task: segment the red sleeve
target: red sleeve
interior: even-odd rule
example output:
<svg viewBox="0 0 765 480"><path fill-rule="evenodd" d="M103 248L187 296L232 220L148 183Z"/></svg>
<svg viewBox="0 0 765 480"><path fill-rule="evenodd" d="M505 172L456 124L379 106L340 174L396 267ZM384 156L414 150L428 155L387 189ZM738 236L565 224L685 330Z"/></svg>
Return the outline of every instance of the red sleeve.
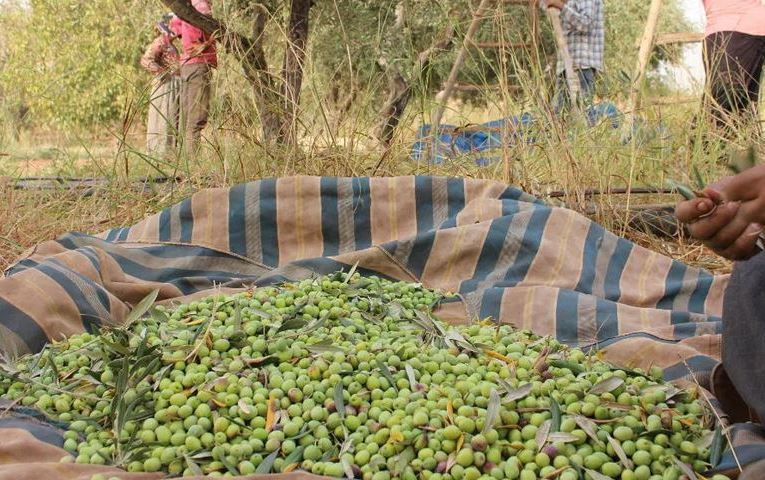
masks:
<svg viewBox="0 0 765 480"><path fill-rule="evenodd" d="M175 16L170 20L169 27L170 29L175 35L180 36L182 32L182 26L183 22L179 17Z"/></svg>

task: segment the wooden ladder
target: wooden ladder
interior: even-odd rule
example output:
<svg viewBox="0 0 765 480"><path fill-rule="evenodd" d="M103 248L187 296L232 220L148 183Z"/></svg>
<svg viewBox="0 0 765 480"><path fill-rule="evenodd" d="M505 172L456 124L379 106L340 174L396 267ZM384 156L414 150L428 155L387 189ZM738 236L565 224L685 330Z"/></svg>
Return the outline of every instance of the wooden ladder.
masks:
<svg viewBox="0 0 765 480"><path fill-rule="evenodd" d="M641 38L635 72L631 87L627 108L627 120L625 124L626 132L631 135L634 123L635 112L639 109L643 100L641 96L642 85L645 78L646 71L651 54L655 47L677 44L697 43L703 41L705 35L701 32L678 32L658 34L657 29L659 16L663 0L652 0L643 34ZM668 98L647 99L647 104L654 105L664 105L693 102L698 100L698 96L680 96Z"/></svg>
<svg viewBox="0 0 765 480"><path fill-rule="evenodd" d="M510 50L525 49L535 53L539 51L540 38L538 0L480 0L479 4L473 13L472 19L443 88L436 97L437 105L432 117L431 126L433 134L433 142L426 155L430 163L431 156L437 154L439 136L442 130L441 123L448 101L455 91L477 91L486 89L488 85L482 85L466 83L458 83L458 76L471 49L499 49L501 54L506 55ZM509 42L502 39L480 42L475 41L475 36L484 21L492 17L489 13L493 5L495 9L502 9L503 14L507 7L519 8L524 7L528 9L529 29L528 40L521 42ZM510 90L521 90L521 85L503 85ZM497 88L503 87L502 81L492 87Z"/></svg>

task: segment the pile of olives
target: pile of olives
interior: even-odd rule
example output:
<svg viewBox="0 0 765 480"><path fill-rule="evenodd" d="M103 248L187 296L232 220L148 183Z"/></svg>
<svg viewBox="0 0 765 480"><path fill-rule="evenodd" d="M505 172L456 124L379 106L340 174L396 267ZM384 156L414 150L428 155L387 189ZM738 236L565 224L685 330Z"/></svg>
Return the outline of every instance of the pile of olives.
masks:
<svg viewBox="0 0 765 480"><path fill-rule="evenodd" d="M710 470L719 460L722 443L720 429L695 389L682 390L663 382L661 370L620 369L602 361L596 352L587 353L509 326L479 320L463 326L445 325L433 312L448 295L418 285L341 272L329 276L261 288L231 296L218 295L174 307L157 306L125 326L74 336L0 367L0 395L19 404L34 407L67 425L64 448L72 453L61 461L116 465L130 472L164 472L171 476L204 475L215 477L303 470L319 475L372 480L586 479L677 480Z"/></svg>

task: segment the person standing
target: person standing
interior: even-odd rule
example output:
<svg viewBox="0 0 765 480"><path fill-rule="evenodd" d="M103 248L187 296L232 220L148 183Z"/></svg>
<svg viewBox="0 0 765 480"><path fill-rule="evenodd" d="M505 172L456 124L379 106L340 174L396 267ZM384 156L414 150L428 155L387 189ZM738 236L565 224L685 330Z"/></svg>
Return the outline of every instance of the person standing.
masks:
<svg viewBox="0 0 765 480"><path fill-rule="evenodd" d="M150 44L142 57L140 62L141 66L154 76L149 103L149 110L147 124L147 154L152 156L163 157L174 151L176 144L178 126L180 85L179 66L179 52L173 44L175 36L167 24L172 18L172 13L164 17L157 25L158 35Z"/></svg>
<svg viewBox="0 0 765 480"><path fill-rule="evenodd" d="M558 9L560 13L561 24L570 55L579 80L581 101L586 105L592 103L595 91L595 83L599 74L604 69L604 47L605 43L604 12L603 0L546 0L546 7ZM557 76L555 90L554 109L558 114L570 106L570 99L566 81L565 67L561 52L558 52L556 71Z"/></svg>
<svg viewBox="0 0 765 480"><path fill-rule="evenodd" d="M208 122L209 108L212 92L212 72L217 66L217 52L214 38L188 22L178 19L171 26L175 32L180 35L183 47L180 61L182 128L184 143L184 149L189 156L197 152L202 131ZM211 0L193 0L192 4L197 11L203 14L210 15L212 11L211 6Z"/></svg>
<svg viewBox="0 0 765 480"><path fill-rule="evenodd" d="M704 61L707 74L707 105L714 125L728 137L738 129L748 127L759 120L757 105L759 97L760 79L765 61L765 5L759 0L703 0L707 20L704 43ZM759 134L759 125L755 124Z"/></svg>

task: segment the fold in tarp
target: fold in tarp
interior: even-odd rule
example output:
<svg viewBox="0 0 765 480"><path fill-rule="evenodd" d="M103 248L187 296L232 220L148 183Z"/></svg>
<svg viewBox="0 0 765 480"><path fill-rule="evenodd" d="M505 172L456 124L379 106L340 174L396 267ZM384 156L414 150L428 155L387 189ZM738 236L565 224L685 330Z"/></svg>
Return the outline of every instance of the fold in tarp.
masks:
<svg viewBox="0 0 765 480"><path fill-rule="evenodd" d="M691 379L690 370L704 387L720 357L721 305L727 279L683 264L620 238L576 212L548 206L515 188L489 181L434 177L363 178L295 177L257 181L233 187L206 190L133 226L115 229L97 235L69 234L35 247L0 278L0 337L5 351L38 352L47 341L107 325L119 325L134 304L157 288L163 302L201 296L213 289L239 289L330 273L357 264L360 272L422 283L426 286L460 293L461 301L444 305L440 314L446 321L459 322L490 318L544 335L552 335L567 344L601 349L607 359L628 367L663 366L671 380ZM103 467L40 464L24 452L56 448L17 422L0 427L0 478L27 478L18 472L53 479L41 469L53 468L61 478L83 478ZM753 459L765 457L765 448L751 447ZM66 453L57 449L58 459Z"/></svg>

